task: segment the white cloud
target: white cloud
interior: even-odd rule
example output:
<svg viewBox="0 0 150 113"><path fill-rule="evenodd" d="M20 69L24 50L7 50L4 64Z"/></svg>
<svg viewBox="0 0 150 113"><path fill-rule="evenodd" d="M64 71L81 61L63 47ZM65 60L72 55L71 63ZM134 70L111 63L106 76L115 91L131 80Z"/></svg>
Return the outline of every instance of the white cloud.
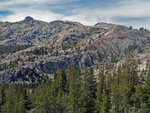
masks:
<svg viewBox="0 0 150 113"><path fill-rule="evenodd" d="M124 21L126 20L118 21L114 19L117 18L150 18L150 12L149 14L150 8L150 1L148 0L125 0L118 3L120 5L105 8L105 7L98 8L98 7L90 9L89 10L88 5L85 9L85 7L76 9L68 9L69 13L70 11L72 13L68 16L59 12L57 13L53 12L50 8L52 4L53 8L55 5L57 8L57 4L66 3L73 1L80 1L78 0L8 0L10 1L6 1L0 2L0 10L7 10L12 12L12 14L2 18L1 20L4 21L12 21L10 22L18 21L23 19L27 16L32 16L33 18L49 22L51 21L60 19L63 20L77 21L82 23L86 25L93 25L99 22L103 21L104 22L115 23L127 25L131 25L135 27L140 27L142 26L150 29L150 21L146 20L148 21L137 21L140 23L137 23L133 21ZM61 7L67 7L65 5Z"/></svg>
<svg viewBox="0 0 150 113"><path fill-rule="evenodd" d="M0 8L6 8L6 6L10 6L21 5L21 4L26 5L32 5L30 6L34 5L37 5L48 4L46 3L51 4L55 4L66 3L76 1L80 1L78 0L9 0L7 1L3 0L5 1L0 1L0 5L1 7Z"/></svg>
<svg viewBox="0 0 150 113"><path fill-rule="evenodd" d="M53 4L64 0L10 0L8 1L4 1L0 2L0 6L4 7L5 6L10 6L20 4L30 4L28 5L32 4L36 4L41 3L39 4L45 3L49 3Z"/></svg>
<svg viewBox="0 0 150 113"><path fill-rule="evenodd" d="M52 20L57 20L58 18L62 18L63 15L59 14L56 14L52 12L48 11L49 12L45 11L46 12L40 11L33 11L31 12L27 12L17 13L7 16L6 17L2 19L2 21L6 21L13 22L23 20L26 16L30 16L34 18L35 19L44 21L49 22L54 21Z"/></svg>
<svg viewBox="0 0 150 113"><path fill-rule="evenodd" d="M141 23L136 23L132 21L133 22L127 23L130 21L125 21L119 22L114 20L114 18L120 17L123 18L150 18L150 12L149 14L150 8L150 1L146 0L129 0L125 2L120 2L120 5L116 6L118 7L103 8L87 9L89 8L76 10L76 14L73 15L68 17L65 17L65 19L73 20L77 20L83 22L85 24L90 25L99 21L103 21L106 22L122 24L127 25L132 25L137 28L138 28L142 26L147 27L145 28L150 28L150 21L142 21L141 19Z"/></svg>
<svg viewBox="0 0 150 113"><path fill-rule="evenodd" d="M22 20L27 16L32 16L34 19L41 20L49 22L57 19L61 19L63 16L63 14L61 14L55 13L50 10L45 8L47 6L43 4L47 3L54 4L58 2L62 1L64 0L19 0L21 1L17 0L11 0L9 1L0 3L0 10L6 10L7 8L7 11L11 11L13 13L7 16L1 16L1 21L8 21L13 22ZM24 5L25 6L20 6L20 5Z"/></svg>

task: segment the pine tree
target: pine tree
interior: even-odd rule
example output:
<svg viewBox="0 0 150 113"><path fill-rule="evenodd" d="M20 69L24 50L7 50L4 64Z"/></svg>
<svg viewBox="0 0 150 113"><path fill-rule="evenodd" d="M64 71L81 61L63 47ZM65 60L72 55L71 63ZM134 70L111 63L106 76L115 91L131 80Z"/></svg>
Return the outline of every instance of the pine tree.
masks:
<svg viewBox="0 0 150 113"><path fill-rule="evenodd" d="M133 102L133 108L132 112L136 112L134 113L139 112L140 112L141 108L142 97L143 93L142 95L143 89L142 88L142 84L137 84L139 85L136 85L135 91L132 95L131 99Z"/></svg>
<svg viewBox="0 0 150 113"><path fill-rule="evenodd" d="M52 97L53 93L52 95L52 89L51 91L52 87L51 82L46 82L48 83L44 83L40 84L35 90L33 95L32 93L32 97L33 101L32 99L33 104L32 107L31 112L40 113L53 113L55 109L55 104Z"/></svg>
<svg viewBox="0 0 150 113"><path fill-rule="evenodd" d="M104 69L100 69L99 74L98 82L97 86L96 99L95 101L96 113L100 113L101 109L102 101L102 97L104 85L104 80L105 78L104 73Z"/></svg>
<svg viewBox="0 0 150 113"><path fill-rule="evenodd" d="M93 68L88 68L90 69L85 69L83 80L84 78L83 82L84 80L84 83L85 89L89 91L90 95L89 95L92 99L92 97L95 98L96 94L96 85L97 85L95 77L93 72Z"/></svg>
<svg viewBox="0 0 150 113"><path fill-rule="evenodd" d="M57 78L58 90L58 95L61 95L59 96L63 95L66 90L67 79L66 76L64 69L62 69L58 72L57 76L58 74Z"/></svg>
<svg viewBox="0 0 150 113"><path fill-rule="evenodd" d="M146 64L146 69L149 70L150 70L150 63L149 59L147 59Z"/></svg>
<svg viewBox="0 0 150 113"><path fill-rule="evenodd" d="M129 52L126 57L126 60L122 70L120 82L120 89L121 101L120 106L122 110L122 112L126 112L125 113L130 111L131 107L133 106L133 102L131 98L132 95L135 91L135 87L138 83L139 79L138 81L137 69L136 71L137 65L136 66L135 62L132 58L132 56Z"/></svg>
<svg viewBox="0 0 150 113"><path fill-rule="evenodd" d="M65 112L66 108L67 97L66 94L66 75L64 71L64 69L61 69L57 74L57 76L55 76L54 80L49 82L40 84L37 89L36 89L34 94L33 97L33 101L35 100L34 104L34 108L32 112L35 111L33 112L43 113L41 112L46 113L61 113Z"/></svg>
<svg viewBox="0 0 150 113"><path fill-rule="evenodd" d="M68 87L69 91L68 98L68 103L67 110L68 108L68 113L77 113L81 112L81 109L79 99L81 96L81 76L80 71L76 66L74 61L69 67L68 69L67 76Z"/></svg>
<svg viewBox="0 0 150 113"><path fill-rule="evenodd" d="M112 82L111 86L112 84L111 88L112 86L111 93L111 108L110 112L113 113L119 113L119 105L121 100L120 96L119 87L120 81L121 71L119 67L117 73L114 73L113 75Z"/></svg>
<svg viewBox="0 0 150 113"><path fill-rule="evenodd" d="M150 111L150 71L149 69L145 83L143 87L142 98L142 106L141 104L142 108L142 112L147 113L149 113Z"/></svg>
<svg viewBox="0 0 150 113"><path fill-rule="evenodd" d="M5 85L6 84L2 83L0 85L0 113L2 113L4 109L5 99Z"/></svg>
<svg viewBox="0 0 150 113"><path fill-rule="evenodd" d="M82 88L82 94L80 100L82 108L82 112L85 113L92 113L94 111L94 107L95 105L94 101L96 90L96 81L93 73L93 69L91 68L88 69L86 66L84 69L84 71L82 79L82 85L81 90Z"/></svg>
<svg viewBox="0 0 150 113"><path fill-rule="evenodd" d="M56 88L58 88L58 92L57 97L54 98L58 99L56 101L56 107L57 111L63 113L66 109L67 104L66 106L67 97L66 99L67 94L67 90L66 87L67 81L66 74L64 69L62 69L58 72L57 76L58 75L56 79L56 82L58 87Z"/></svg>
<svg viewBox="0 0 150 113"><path fill-rule="evenodd" d="M106 82L104 82L104 84L102 96L101 106L100 113L105 113L109 112L110 106L110 100L109 95L110 97L109 92L110 94L109 90L107 90L106 86Z"/></svg>
<svg viewBox="0 0 150 113"><path fill-rule="evenodd" d="M6 113L16 113L17 111L17 105L15 104L17 99L16 93L17 95L17 91L16 88L17 90L17 85L16 84L12 84L8 86L10 87L9 88L6 94L6 102L5 107Z"/></svg>
<svg viewBox="0 0 150 113"><path fill-rule="evenodd" d="M20 113L26 113L26 93L24 89L22 84L21 83L18 87L17 85L17 95L16 93L17 98L15 103L17 107L17 112Z"/></svg>

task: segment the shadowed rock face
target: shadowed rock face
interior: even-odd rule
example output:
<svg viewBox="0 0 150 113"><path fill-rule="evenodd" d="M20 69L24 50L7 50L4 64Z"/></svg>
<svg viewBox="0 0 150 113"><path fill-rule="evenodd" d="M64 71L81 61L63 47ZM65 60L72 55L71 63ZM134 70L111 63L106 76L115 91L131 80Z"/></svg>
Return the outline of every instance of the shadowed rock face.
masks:
<svg viewBox="0 0 150 113"><path fill-rule="evenodd" d="M46 74L52 74L56 72L60 69L63 68L67 69L68 65L73 61L75 61L77 66L82 68L85 66L91 66L97 64L102 61L109 59L112 57L124 57L129 47L133 51L139 47L143 47L149 45L150 41L150 32L146 30L142 30L144 31L133 29L129 29L128 27L114 24L100 23L93 26L85 26L80 23L76 22L64 21L54 21L49 23L33 19L33 18L28 16L22 21L13 23L5 22L0 23L0 81L7 81L11 82L13 77L13 81L22 81L24 80L17 77L24 76L27 69L33 70L37 73L41 75ZM6 48L5 46L9 47L11 45L9 52L12 54L6 54L1 48ZM25 46L25 48L21 48L17 45ZM32 74L33 78L36 78L34 74ZM12 49L15 45L16 50Z"/></svg>
<svg viewBox="0 0 150 113"><path fill-rule="evenodd" d="M29 22L34 20L32 17L28 16L24 19L24 22Z"/></svg>

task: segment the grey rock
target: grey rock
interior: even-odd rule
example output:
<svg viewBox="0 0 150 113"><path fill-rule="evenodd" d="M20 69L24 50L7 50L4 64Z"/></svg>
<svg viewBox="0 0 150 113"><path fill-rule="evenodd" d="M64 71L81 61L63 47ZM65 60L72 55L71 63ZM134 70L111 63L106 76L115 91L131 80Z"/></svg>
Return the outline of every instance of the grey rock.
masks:
<svg viewBox="0 0 150 113"><path fill-rule="evenodd" d="M0 81L11 82L32 82L32 80L23 79L24 75L26 75L28 71L34 70L35 74L32 75L34 83L37 82L36 78L37 72L41 75L48 74L54 74L59 70L63 68L67 69L70 64L74 61L78 67L83 68L86 66L92 66L99 63L112 57L121 58L125 56L129 47L131 51L135 51L139 47L144 47L149 46L150 42L150 31L140 31L136 29L130 30L128 27L120 25L103 23L99 23L93 26L85 26L78 22L62 21L57 20L49 23L33 19L32 17L27 17L23 20L18 22L13 23L7 22L0 22L0 46L11 45L32 45L26 49L22 50L12 53L0 55L0 65L9 64L9 62L17 61L18 64L2 71L0 71Z"/></svg>

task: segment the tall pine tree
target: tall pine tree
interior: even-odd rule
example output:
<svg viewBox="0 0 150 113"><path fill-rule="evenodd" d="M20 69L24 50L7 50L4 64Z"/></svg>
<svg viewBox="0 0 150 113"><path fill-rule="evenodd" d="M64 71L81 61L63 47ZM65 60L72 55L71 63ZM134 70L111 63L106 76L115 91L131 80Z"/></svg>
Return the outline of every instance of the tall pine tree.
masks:
<svg viewBox="0 0 150 113"><path fill-rule="evenodd" d="M68 98L68 105L67 107L68 113L77 113L82 112L81 110L79 98L81 97L81 75L80 71L76 66L74 61L69 67L68 69L67 76L68 87L69 91Z"/></svg>
<svg viewBox="0 0 150 113"><path fill-rule="evenodd" d="M96 113L100 113L101 109L102 101L102 97L104 85L105 80L104 69L105 68L100 68L99 72L98 81L97 88L96 97L95 104L96 112L95 110Z"/></svg>

